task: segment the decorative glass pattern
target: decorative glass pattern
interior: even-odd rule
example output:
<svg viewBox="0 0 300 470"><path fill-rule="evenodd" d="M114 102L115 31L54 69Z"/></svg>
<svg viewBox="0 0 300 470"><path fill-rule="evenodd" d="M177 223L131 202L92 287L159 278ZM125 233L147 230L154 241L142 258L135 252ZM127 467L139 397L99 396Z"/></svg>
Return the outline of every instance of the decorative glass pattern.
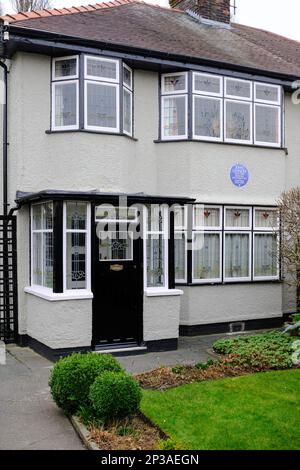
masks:
<svg viewBox="0 0 300 470"><path fill-rule="evenodd" d="M194 133L196 136L207 137L217 139L221 138L221 100L217 99L194 96Z"/></svg>
<svg viewBox="0 0 300 470"><path fill-rule="evenodd" d="M115 61L113 61L87 57L86 60L86 73L88 77L93 77L97 79L106 80L108 81L111 80L117 81L117 71L118 63Z"/></svg>
<svg viewBox="0 0 300 470"><path fill-rule="evenodd" d="M226 138L231 140L242 141L251 141L251 103L246 103L234 101L230 101L226 100Z"/></svg>
<svg viewBox="0 0 300 470"><path fill-rule="evenodd" d="M123 130L130 135L132 134L132 95L130 91L125 88L123 88Z"/></svg>
<svg viewBox="0 0 300 470"><path fill-rule="evenodd" d="M130 68L124 64L123 67L123 84L128 88L131 90L132 90L132 72Z"/></svg>
<svg viewBox="0 0 300 470"><path fill-rule="evenodd" d="M168 75L163 77L163 92L166 93L171 93L185 91L186 89L186 75L184 74L176 74L172 75Z"/></svg>
<svg viewBox="0 0 300 470"><path fill-rule="evenodd" d="M187 207L183 206L178 206L174 207L174 226L176 231L176 229L178 230L186 228L187 221L186 218L186 213Z"/></svg>
<svg viewBox="0 0 300 470"><path fill-rule="evenodd" d="M255 105L255 138L256 142L280 144L280 107L275 107L259 105Z"/></svg>
<svg viewBox="0 0 300 470"><path fill-rule="evenodd" d="M194 235L193 252L193 280L220 280L220 234L202 233L197 233Z"/></svg>
<svg viewBox="0 0 300 470"><path fill-rule="evenodd" d="M248 209L234 208L230 209L226 208L226 213L225 224L226 228L250 228L250 210Z"/></svg>
<svg viewBox="0 0 300 470"><path fill-rule="evenodd" d="M99 235L99 261L118 261L133 260L133 247L132 232L101 232Z"/></svg>
<svg viewBox="0 0 300 470"><path fill-rule="evenodd" d="M226 96L247 99L251 99L252 95L252 83L247 81L230 79L227 78L225 81L225 92Z"/></svg>
<svg viewBox="0 0 300 470"><path fill-rule="evenodd" d="M55 70L55 78L57 79L67 77L73 77L77 75L77 58L74 57L74 58L58 60L55 60L54 64Z"/></svg>
<svg viewBox="0 0 300 470"><path fill-rule="evenodd" d="M183 283L186 279L186 234L183 232L175 232L174 237L174 244L175 266L175 278L177 282L183 281Z"/></svg>
<svg viewBox="0 0 300 470"><path fill-rule="evenodd" d="M255 234L254 237L254 277L277 277L278 273L278 269L277 254L278 249L277 234Z"/></svg>
<svg viewBox="0 0 300 470"><path fill-rule="evenodd" d="M277 210L260 209L256 209L255 212L255 228L260 229L260 228L265 229L278 229L279 221L279 214Z"/></svg>
<svg viewBox="0 0 300 470"><path fill-rule="evenodd" d="M238 278L249 278L250 274L249 258L250 250L250 238L248 234L226 233L225 236L225 279Z"/></svg>
<svg viewBox="0 0 300 470"><path fill-rule="evenodd" d="M260 101L278 104L280 104L280 94L281 88L277 86L267 85L269 84L256 83L255 86L255 99Z"/></svg>
<svg viewBox="0 0 300 470"><path fill-rule="evenodd" d="M147 287L163 287L165 284L165 280L164 278L165 274L164 251L164 242L163 235L157 234L149 234L147 237L146 247L147 265Z"/></svg>
<svg viewBox="0 0 300 470"><path fill-rule="evenodd" d="M205 94L216 95L220 95L222 91L222 81L221 77L203 74L198 73L194 73L194 90L195 92L199 92Z"/></svg>
<svg viewBox="0 0 300 470"><path fill-rule="evenodd" d="M32 257L31 261L32 265L32 284L49 288L53 288L53 210L51 201L43 204L32 205L32 231L31 235L32 239Z"/></svg>
<svg viewBox="0 0 300 470"><path fill-rule="evenodd" d="M173 97L163 97L163 137L186 136L186 96L175 96Z"/></svg>
<svg viewBox="0 0 300 470"><path fill-rule="evenodd" d="M55 127L63 127L76 126L77 122L77 82L60 82L58 83L54 83L54 88L55 112L55 116L54 123Z"/></svg>
<svg viewBox="0 0 300 470"><path fill-rule="evenodd" d="M117 87L113 85L87 82L87 87L87 126L116 129L117 127Z"/></svg>
<svg viewBox="0 0 300 470"><path fill-rule="evenodd" d="M67 229L74 230L85 230L86 228L86 203L82 202L69 202L66 204L67 210Z"/></svg>
<svg viewBox="0 0 300 470"><path fill-rule="evenodd" d="M220 228L221 223L220 216L220 209L213 207L207 207L199 205L194 205L194 228Z"/></svg>
<svg viewBox="0 0 300 470"><path fill-rule="evenodd" d="M71 201L66 203L66 266L66 286L67 290L82 289L87 289L87 232L87 205L85 202L75 201Z"/></svg>
<svg viewBox="0 0 300 470"><path fill-rule="evenodd" d="M163 209L161 206L152 204L154 205L149 206L148 211L148 231L151 232L163 232L164 228L164 224Z"/></svg>

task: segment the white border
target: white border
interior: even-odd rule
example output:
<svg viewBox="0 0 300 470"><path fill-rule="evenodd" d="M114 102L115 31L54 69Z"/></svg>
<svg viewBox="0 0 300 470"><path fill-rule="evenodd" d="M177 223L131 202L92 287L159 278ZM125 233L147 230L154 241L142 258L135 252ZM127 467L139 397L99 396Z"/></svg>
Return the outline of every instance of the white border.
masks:
<svg viewBox="0 0 300 470"><path fill-rule="evenodd" d="M105 82L112 83L119 83L119 79L120 73L119 69L120 67L120 61L116 59L105 58L101 56L85 55L84 56L84 78L88 80ZM116 66L116 78L112 78L100 76L88 75L87 72L87 61L89 60L94 60L100 62L110 62L115 64Z"/></svg>
<svg viewBox="0 0 300 470"><path fill-rule="evenodd" d="M233 77L227 77L229 76L225 77L224 86L224 97L226 98L235 99L241 101L245 101L249 102L253 101L253 81L240 79L237 79ZM248 83L250 86L250 97L239 96L235 95L227 94L227 82L229 81L233 81L241 83Z"/></svg>
<svg viewBox="0 0 300 470"><path fill-rule="evenodd" d="M64 82L58 81L52 82L52 118L51 129L59 131L59 130L63 131L64 130L75 130L79 128L79 84L78 80L71 80L69 81L62 81ZM55 100L56 98L55 89L57 85L68 85L71 84L76 84L76 123L73 125L56 126L55 123L56 110L55 109Z"/></svg>
<svg viewBox="0 0 300 470"><path fill-rule="evenodd" d="M77 55L72 55L74 56L70 56L56 57L52 59L52 80L55 81L62 81L67 80L78 79L79 73L79 56ZM56 77L55 72L55 66L56 62L64 60L70 60L72 59L76 59L76 73L75 75L65 76Z"/></svg>
<svg viewBox="0 0 300 470"><path fill-rule="evenodd" d="M169 141L187 139L188 135L188 102L187 95L183 94L177 94L175 95L166 95L161 97L161 139L164 140L171 140ZM167 99L176 99L181 97L185 98L185 133L183 134L173 136L169 135L166 136L164 133L164 120L165 116L164 111L164 100Z"/></svg>
<svg viewBox="0 0 300 470"><path fill-rule="evenodd" d="M255 236L258 235L272 235L272 236L276 235L277 241L277 255L278 257L279 249L279 234L278 232L264 231L253 231L253 252L252 261L253 267L252 265L253 273L253 280L256 281L264 281L275 280L279 280L280 274L280 269L279 256L277 259L277 275L275 276L255 276Z"/></svg>
<svg viewBox="0 0 300 470"><path fill-rule="evenodd" d="M184 226L176 226L175 221L175 210L173 210L174 216L174 232L181 232L187 230L188 220L188 208L186 204L185 205L173 204L175 205L170 208L183 209L184 214L183 215Z"/></svg>
<svg viewBox="0 0 300 470"><path fill-rule="evenodd" d="M188 73L186 72L173 72L175 73L170 73L162 74L161 77L161 94L169 96L170 95L184 94L188 92ZM183 90L171 91L165 91L165 89L164 78L170 76L184 76L185 78L185 87Z"/></svg>
<svg viewBox="0 0 300 470"><path fill-rule="evenodd" d="M220 231L207 231L200 230L202 231L194 231L193 233L192 244L192 283L195 284L207 284L212 283L210 284L220 283L222 280L222 262L223 258L222 247L222 232ZM201 235L218 235L219 237L219 277L210 279L210 278L203 279L199 279L194 277L194 268L195 264L194 260L195 256L194 255L195 251L194 250L195 236L200 234Z"/></svg>
<svg viewBox="0 0 300 470"><path fill-rule="evenodd" d="M254 106L254 144L257 145L261 145L271 147L280 147L281 145L282 136L281 123L281 107L279 106L272 105L259 103L255 103ZM276 109L278 110L278 120L277 118L278 124L278 135L279 141L275 143L273 142L264 142L256 140L256 107L260 107Z"/></svg>
<svg viewBox="0 0 300 470"><path fill-rule="evenodd" d="M260 82L254 82L254 101L257 103L263 103L273 105L281 105L281 91L282 87L278 85L276 85ZM276 88L278 91L278 100L276 101L268 100L264 100L257 98L257 86L264 86L272 88Z"/></svg>
<svg viewBox="0 0 300 470"><path fill-rule="evenodd" d="M224 252L223 259L223 279L225 283L247 282L251 281L252 255L252 236L251 238L252 233L251 231L231 230L232 231L227 230L225 232L224 230L223 241ZM228 278L225 276L226 270L226 235L248 235L249 243L249 248L248 271L248 276L246 277L236 277Z"/></svg>
<svg viewBox="0 0 300 470"><path fill-rule="evenodd" d="M194 94L193 97L192 121L193 139L194 139L206 141L216 141L218 142L223 141L223 99L221 98L213 97L211 96ZM220 107L220 112L219 116L220 120L220 137L213 137L201 135L196 134L195 129L195 105L196 99L203 99L208 100L219 101Z"/></svg>
<svg viewBox="0 0 300 470"><path fill-rule="evenodd" d="M252 229L252 207L250 206L240 206L242 207L236 206L224 206L224 230L227 231L238 231L236 232L248 231ZM226 214L227 210L238 210L236 211L248 210L249 212L249 225L245 227L239 226L235 227L231 227L226 225Z"/></svg>
<svg viewBox="0 0 300 470"><path fill-rule="evenodd" d="M250 101L246 101L231 99L225 99L224 102L224 129L225 133L224 138L224 142L234 143L247 144L253 144L253 103ZM250 136L249 140L243 140L228 138L227 135L227 104L232 102L233 103L238 103L243 104L248 106L250 110Z"/></svg>
<svg viewBox="0 0 300 470"><path fill-rule="evenodd" d="M205 96L218 97L222 97L223 95L223 78L225 77L218 75L210 74L198 72L193 72L193 78L192 82L193 82L192 90L193 94L199 94ZM218 78L219 80L219 86L220 90L218 93L199 90L198 91L195 87L196 78L197 76L208 77Z"/></svg>
<svg viewBox="0 0 300 470"><path fill-rule="evenodd" d="M120 111L119 94L120 88L119 84L112 83L100 81L85 80L84 89L84 125L85 129L106 132L112 132L119 133L120 121ZM87 104L88 101L87 96L87 90L89 83L95 86L99 86L114 87L116 90L116 127L105 127L88 125L88 121Z"/></svg>

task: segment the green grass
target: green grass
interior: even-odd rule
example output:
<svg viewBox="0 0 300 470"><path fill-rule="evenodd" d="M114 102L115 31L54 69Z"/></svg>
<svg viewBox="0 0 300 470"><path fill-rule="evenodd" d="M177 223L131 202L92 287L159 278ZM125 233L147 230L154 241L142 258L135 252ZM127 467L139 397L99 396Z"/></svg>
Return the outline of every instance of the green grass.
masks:
<svg viewBox="0 0 300 470"><path fill-rule="evenodd" d="M171 438L189 450L300 450L300 370L288 370L255 374L242 377L195 383L163 391L143 391L142 411Z"/></svg>

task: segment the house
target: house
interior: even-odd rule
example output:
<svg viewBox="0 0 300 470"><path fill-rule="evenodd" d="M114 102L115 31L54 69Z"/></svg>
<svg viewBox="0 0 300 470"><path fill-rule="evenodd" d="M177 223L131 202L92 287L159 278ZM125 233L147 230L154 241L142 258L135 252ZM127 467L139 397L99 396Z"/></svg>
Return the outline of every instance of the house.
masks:
<svg viewBox="0 0 300 470"><path fill-rule="evenodd" d="M279 326L295 308L295 292L285 286L275 253L280 242L276 202L281 192L300 184L300 108L292 101L293 83L300 75L300 43L272 33L231 22L229 0L170 0L170 8L157 7L137 0L116 0L100 4L3 16L1 28L1 67L7 98L3 108L3 213L1 220L4 261L1 276L4 280L2 296L2 333L53 358L75 351L91 350L132 352L176 349L179 336L239 331Z"/></svg>

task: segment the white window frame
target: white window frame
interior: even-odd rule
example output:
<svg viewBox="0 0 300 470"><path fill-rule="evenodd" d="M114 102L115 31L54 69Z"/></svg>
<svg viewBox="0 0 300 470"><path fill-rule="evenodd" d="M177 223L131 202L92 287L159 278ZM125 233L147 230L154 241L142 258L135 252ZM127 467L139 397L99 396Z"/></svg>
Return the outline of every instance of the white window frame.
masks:
<svg viewBox="0 0 300 470"><path fill-rule="evenodd" d="M205 73L195 72L193 72L193 78L192 83L193 81L193 86L192 93L194 94L207 96L216 97L223 97L223 76ZM218 93L198 90L195 87L196 77L199 77L197 76L207 77L218 78L220 82L220 90Z"/></svg>
<svg viewBox="0 0 300 470"><path fill-rule="evenodd" d="M255 236L258 235L276 235L277 239L277 255L279 252L279 232L270 231L264 230L259 231L255 230L253 230L253 243L252 241L253 247L252 265L253 275L253 281L269 281L273 280L275 281L280 279L280 268L279 257L277 257L277 275L275 276L255 276Z"/></svg>
<svg viewBox="0 0 300 470"><path fill-rule="evenodd" d="M126 84L124 81L124 73L123 76L123 86L125 87L132 92L133 90L133 71L127 64L123 62L123 68L127 69L130 73L131 80L130 81L130 85Z"/></svg>
<svg viewBox="0 0 300 470"><path fill-rule="evenodd" d="M238 231L236 232L248 231L252 229L252 207L250 206L225 206L224 209L224 231L234 231L232 232ZM249 225L245 227L240 226L236 227L231 227L226 225L226 214L227 210L248 210L249 212Z"/></svg>
<svg viewBox="0 0 300 470"><path fill-rule="evenodd" d="M120 127L120 100L119 96L120 88L119 84L101 81L85 80L84 87L85 96L84 103L84 125L85 129L104 132L108 132L119 133ZM116 90L116 121L117 127L110 127L96 126L88 125L88 116L87 112L88 112L87 88L89 84L99 86L103 86L114 87Z"/></svg>
<svg viewBox="0 0 300 470"><path fill-rule="evenodd" d="M241 144L248 144L252 145L253 143L253 102L251 101L246 101L234 99L224 99L224 142L234 143ZM227 136L227 105L229 102L245 104L249 106L250 108L250 136L249 140L241 140L229 138Z"/></svg>
<svg viewBox="0 0 300 470"><path fill-rule="evenodd" d="M222 261L223 257L222 246L222 231L214 230L194 230L192 236L192 283L196 285L199 284L218 284L222 282ZM199 234L204 236L207 235L218 235L219 237L219 276L218 278L214 278L200 279L194 277L194 269L195 263L194 258L194 249L195 237Z"/></svg>
<svg viewBox="0 0 300 470"><path fill-rule="evenodd" d="M118 262L133 261L134 257L133 259L134 254L133 251L134 250L133 243L133 231L129 230L128 231L115 229L117 230L110 230L104 233L112 233L127 234L127 235L131 234L131 235L127 237L130 239L131 248L130 253L131 251L131 258L121 259L114 259L116 258L110 259L100 259L98 256L98 261L101 263L108 262L113 263ZM97 253L99 257L99 246L98 244Z"/></svg>
<svg viewBox="0 0 300 470"><path fill-rule="evenodd" d="M33 283L34 278L33 271L33 233L40 233L42 234L47 233L53 233L53 201L42 201L44 202L39 202L31 204L30 213L31 222L30 239L30 274L31 288L38 292L48 295L53 292L53 287L51 288L38 284ZM33 207L39 205L41 206L51 203L52 207L52 229L33 229ZM43 242L44 237L42 235L42 259L44 255L43 244L44 246L44 240ZM42 279L44 279L44 274L42 271ZM43 222L41 218L41 228ZM53 239L54 242L54 236ZM54 263L54 258L53 261Z"/></svg>
<svg viewBox="0 0 300 470"><path fill-rule="evenodd" d="M64 201L63 206L63 292L70 295L74 294L91 295L91 204L86 202L86 228L81 230L73 229L67 229L67 202L75 202L73 200L69 201ZM81 233L86 234L86 289L67 289L67 233Z"/></svg>
<svg viewBox="0 0 300 470"><path fill-rule="evenodd" d="M84 76L85 80L106 82L118 84L120 80L120 61L116 59L107 58L100 56L85 55L84 58ZM94 60L100 62L108 62L116 64L116 78L102 77L98 77L93 75L89 75L87 72L87 63L89 59Z"/></svg>
<svg viewBox="0 0 300 470"><path fill-rule="evenodd" d="M124 84L122 89L123 95L123 133L129 136L132 136L133 134L133 94L131 90L125 85ZM130 98L131 117L130 124L130 130L129 132L125 129L124 124L124 109L125 111L124 102L124 95L125 93L129 94Z"/></svg>
<svg viewBox="0 0 300 470"><path fill-rule="evenodd" d="M282 136L281 121L281 115L282 109L280 106L270 105L265 103L259 102L261 103L254 103L254 122L253 126L254 136L254 144L257 145L271 147L281 147ZM270 142L266 142L260 141L256 139L256 107L260 107L276 109L278 110L278 135L279 141L275 143Z"/></svg>
<svg viewBox="0 0 300 470"><path fill-rule="evenodd" d="M174 213L174 231L179 232L181 232L187 230L188 220L188 209L187 205L176 205L175 203L175 208L181 208L183 211L183 219L184 225L180 225L176 226L175 221L175 211L173 211Z"/></svg>
<svg viewBox="0 0 300 470"><path fill-rule="evenodd" d="M65 81L58 81L52 82L52 100L51 121L52 121L51 125L51 129L55 131L72 130L77 130L79 127L79 84L78 80L67 80L69 81L63 80ZM64 86L71 84L76 84L76 123L73 125L56 126L55 123L55 110L56 112L55 103L55 97L56 99L55 90L56 86L60 85Z"/></svg>
<svg viewBox="0 0 300 470"><path fill-rule="evenodd" d="M186 72L175 72L173 73L168 73L162 74L161 79L161 94L164 95L168 96L173 95L179 95L183 94L188 93L188 73ZM185 87L183 90L171 91L166 91L165 88L164 78L170 76L185 76Z"/></svg>
<svg viewBox="0 0 300 470"><path fill-rule="evenodd" d="M184 246L185 244L184 251L184 261L185 259L184 266L185 278L179 279L181 278L176 278L176 273L174 273L175 284L186 283L187 281L187 274L188 276L187 270L188 266L187 265L187 253L188 241L187 230L185 229L178 229L180 230L175 229L174 232L174 243L175 241L175 234L180 234L184 236ZM174 261L175 259L175 251L174 253Z"/></svg>
<svg viewBox="0 0 300 470"><path fill-rule="evenodd" d="M169 288L168 289L169 281L169 271L168 267L169 251L168 247L169 233L169 226L168 207L159 205L163 210L163 227L161 231L154 231L148 230L148 207L146 206L143 207L143 219L144 221L143 226L144 248L143 246L144 256L143 254L144 262L144 289L145 293L153 294L157 293L157 294L166 292ZM157 287L147 287L147 241L149 235L162 235L164 242L164 285Z"/></svg>
<svg viewBox="0 0 300 470"><path fill-rule="evenodd" d="M222 226L223 212L222 213L223 206L219 205L205 204L194 204L193 207L193 229L196 231L200 232L208 230L211 231L217 231L222 230ZM219 211L219 226L215 227L207 226L202 227L196 225L196 208L198 207L203 207L204 210L209 209L218 209Z"/></svg>
<svg viewBox="0 0 300 470"><path fill-rule="evenodd" d="M251 262L252 258L252 236L251 238L252 232L250 231L244 231L236 229L237 230L231 230L225 229L223 235L223 244L224 248L223 261L223 279L225 283L249 282L250 281L251 283L251 272L252 266ZM249 243L249 248L248 271L248 276L246 277L236 277L230 278L226 277L226 235L248 235Z"/></svg>
<svg viewBox="0 0 300 470"><path fill-rule="evenodd" d="M79 56L77 55L74 55L70 56L56 57L52 59L52 81L62 81L69 80L78 79L79 75ZM76 59L76 73L77 74L68 76L56 77L55 72L55 66L56 62L64 60L73 60L71 59Z"/></svg>
<svg viewBox="0 0 300 470"><path fill-rule="evenodd" d="M223 141L223 127L224 129L223 122L223 99L208 95L208 94L205 95L195 94L193 96L192 123L193 137L193 138L197 140L206 141L214 141L219 142ZM195 127L195 103L196 99L200 99L198 98L214 100L215 101L219 101L220 105L220 137L201 136L201 135L196 134Z"/></svg>
<svg viewBox="0 0 300 470"><path fill-rule="evenodd" d="M224 88L224 97L227 98L236 100L241 101L245 101L249 102L253 101L253 82L249 80L238 79L234 77L225 77ZM250 86L250 98L246 97L234 95L227 94L227 82L230 81L234 81L245 84L246 83L248 83Z"/></svg>
<svg viewBox="0 0 300 470"><path fill-rule="evenodd" d="M257 103L263 103L273 105L271 104L281 106L282 102L281 96L282 94L282 90L281 86L277 85L275 85L263 82L254 82L254 101ZM265 100L257 98L257 86L264 86L264 85L268 87L273 88L278 90L278 100L276 101Z"/></svg>
<svg viewBox="0 0 300 470"><path fill-rule="evenodd" d="M257 211L276 212L274 213L278 212L278 209L276 208L272 208L265 206L267 207L254 207L253 216L253 231L260 232L260 231L265 232L275 232L279 231L280 226L278 225L280 224L279 217L278 218L278 223L276 228L272 227L258 227L256 224L256 213Z"/></svg>
<svg viewBox="0 0 300 470"><path fill-rule="evenodd" d="M178 94L174 95L169 94L167 95L163 95L161 98L161 139L164 140L171 140L169 141L178 140L182 140L187 139L188 135L188 98L186 94ZM164 131L164 120L165 116L164 109L164 100L167 99L178 98L180 97L184 97L185 101L185 133L180 135L172 136L171 135L165 136Z"/></svg>

